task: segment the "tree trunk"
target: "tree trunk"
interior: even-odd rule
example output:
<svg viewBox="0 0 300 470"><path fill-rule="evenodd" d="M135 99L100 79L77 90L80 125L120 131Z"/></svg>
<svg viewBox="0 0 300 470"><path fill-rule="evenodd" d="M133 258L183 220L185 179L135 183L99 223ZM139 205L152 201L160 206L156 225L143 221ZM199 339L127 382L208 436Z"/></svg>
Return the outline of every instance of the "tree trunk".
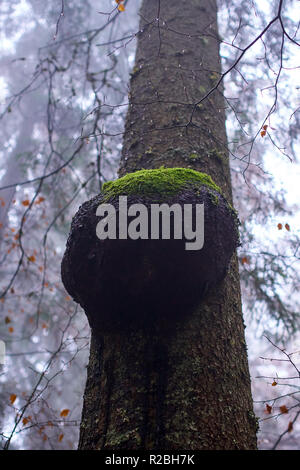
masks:
<svg viewBox="0 0 300 470"><path fill-rule="evenodd" d="M253 410L241 305L238 266L235 255L224 281L204 298L194 312L182 322L170 325L170 331L136 331L126 334L92 335L90 358L83 410L79 449L146 449L177 450L256 449L256 421ZM135 65L132 74L130 90L130 103L126 123L120 175L143 168L174 167L186 167L208 173L221 188L226 198L231 202L231 186L226 137L224 104L221 88L215 91L199 105L195 105L214 85L220 74L219 44L217 28L217 9L215 0L172 0L144 0L141 10L141 23Z"/></svg>
<svg viewBox="0 0 300 470"><path fill-rule="evenodd" d="M22 154L27 150L30 145L33 127L32 121L24 118L20 131L15 148L8 158L6 164L6 172L1 181L1 186L5 187L7 185L13 184L21 180L21 168L20 170L21 163L19 159ZM16 185L0 191L2 203L0 207L0 247L4 237L4 233L6 229L8 219L8 215L16 190Z"/></svg>

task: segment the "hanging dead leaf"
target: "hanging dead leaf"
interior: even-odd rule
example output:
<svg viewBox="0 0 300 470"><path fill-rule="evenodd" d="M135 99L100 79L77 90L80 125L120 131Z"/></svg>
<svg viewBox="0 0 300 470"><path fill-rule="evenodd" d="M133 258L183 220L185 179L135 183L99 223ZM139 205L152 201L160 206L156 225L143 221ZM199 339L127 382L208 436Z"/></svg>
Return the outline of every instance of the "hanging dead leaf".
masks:
<svg viewBox="0 0 300 470"><path fill-rule="evenodd" d="M293 430L293 423L290 421L288 425L287 431L290 432L294 431Z"/></svg>
<svg viewBox="0 0 300 470"><path fill-rule="evenodd" d="M60 416L63 417L67 417L69 413L70 410L69 409L65 409L61 411Z"/></svg>
<svg viewBox="0 0 300 470"><path fill-rule="evenodd" d="M290 231L290 227L289 224L286 223L285 225L285 229L288 231Z"/></svg>
<svg viewBox="0 0 300 470"><path fill-rule="evenodd" d="M45 201L45 198L41 196L35 201L35 204L40 204L40 203Z"/></svg>
<svg viewBox="0 0 300 470"><path fill-rule="evenodd" d="M12 405L15 401L17 397L17 395L13 394L11 394L10 397L10 402Z"/></svg>
<svg viewBox="0 0 300 470"><path fill-rule="evenodd" d="M288 407L287 409L286 405L283 405L279 407L281 413L285 414L288 413Z"/></svg>
<svg viewBox="0 0 300 470"><path fill-rule="evenodd" d="M266 405L265 413L267 414L271 414L272 412L272 406L271 406L267 404Z"/></svg>
<svg viewBox="0 0 300 470"><path fill-rule="evenodd" d="M58 441L61 442L63 440L64 434L60 434L58 438Z"/></svg>
<svg viewBox="0 0 300 470"><path fill-rule="evenodd" d="M282 230L283 227L281 223L278 223L277 226L278 230Z"/></svg>
<svg viewBox="0 0 300 470"><path fill-rule="evenodd" d="M276 386L277 384L278 383L274 380L272 384L272 386Z"/></svg>

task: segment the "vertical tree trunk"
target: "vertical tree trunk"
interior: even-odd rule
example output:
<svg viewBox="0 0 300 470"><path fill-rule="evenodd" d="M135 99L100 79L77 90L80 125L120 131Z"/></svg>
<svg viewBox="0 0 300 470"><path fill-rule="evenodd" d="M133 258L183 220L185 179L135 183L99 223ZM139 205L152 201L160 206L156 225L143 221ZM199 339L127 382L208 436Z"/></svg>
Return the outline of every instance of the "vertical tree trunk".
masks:
<svg viewBox="0 0 300 470"><path fill-rule="evenodd" d="M256 422L253 410L241 305L238 266L234 256L227 275L223 282L206 296L184 323L170 325L170 332L150 331L146 334L139 330L126 335L117 334L100 337L92 336L90 358L82 419L79 449L163 449L167 450L226 449L256 449ZM198 106L193 105L212 88L220 74L220 64L217 25L217 10L215 0L172 0L144 0L141 10L141 23L135 65L132 74L130 90L130 102L126 125L120 175L143 168L172 167L188 167L208 173L221 188L227 199L231 201L231 187L226 138L224 105L221 90L217 90Z"/></svg>

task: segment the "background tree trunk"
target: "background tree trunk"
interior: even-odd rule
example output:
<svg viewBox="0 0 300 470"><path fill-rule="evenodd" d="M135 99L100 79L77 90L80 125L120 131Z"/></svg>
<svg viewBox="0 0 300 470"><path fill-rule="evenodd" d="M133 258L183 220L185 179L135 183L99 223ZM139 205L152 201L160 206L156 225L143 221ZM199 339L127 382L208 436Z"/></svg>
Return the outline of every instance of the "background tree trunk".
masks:
<svg viewBox="0 0 300 470"><path fill-rule="evenodd" d="M79 449L163 449L167 450L226 449L256 449L256 421L253 411L242 314L237 259L233 257L228 274L218 288L210 291L184 323L170 325L170 331L136 331L126 335L117 334L100 337L92 336L91 349L80 436ZM193 105L212 88L220 73L219 45L217 27L217 9L215 0L172 0L144 0L141 10L141 23L135 65L132 74L130 89L130 103L127 117L120 171L120 175L143 168L172 167L187 167L208 173L221 188L227 199L231 202L231 186L226 137L224 103L221 89L217 90L198 106Z"/></svg>

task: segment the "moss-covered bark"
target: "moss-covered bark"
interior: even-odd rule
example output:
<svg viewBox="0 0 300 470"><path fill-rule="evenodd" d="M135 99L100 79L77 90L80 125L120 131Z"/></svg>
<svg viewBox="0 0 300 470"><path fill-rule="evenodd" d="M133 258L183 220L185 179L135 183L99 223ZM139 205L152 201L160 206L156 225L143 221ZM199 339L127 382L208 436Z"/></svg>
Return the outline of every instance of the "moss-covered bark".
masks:
<svg viewBox="0 0 300 470"><path fill-rule="evenodd" d="M256 449L256 422L253 410L241 305L238 266L234 256L229 271L223 282L207 294L195 310L185 321L175 322L163 328L154 327L146 332L141 330L97 336L93 333L82 419L79 449L163 449L167 450L226 449ZM175 167L188 167L209 174L227 198L231 201L231 187L225 128L224 103L219 89L199 106L193 106L213 85L220 72L215 0L172 0L144 0L141 12L141 30L130 88L130 103L126 125L120 175L144 168Z"/></svg>

